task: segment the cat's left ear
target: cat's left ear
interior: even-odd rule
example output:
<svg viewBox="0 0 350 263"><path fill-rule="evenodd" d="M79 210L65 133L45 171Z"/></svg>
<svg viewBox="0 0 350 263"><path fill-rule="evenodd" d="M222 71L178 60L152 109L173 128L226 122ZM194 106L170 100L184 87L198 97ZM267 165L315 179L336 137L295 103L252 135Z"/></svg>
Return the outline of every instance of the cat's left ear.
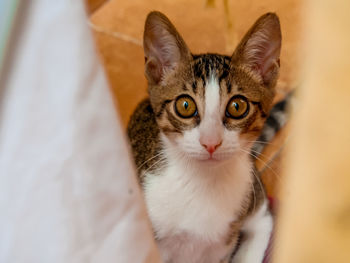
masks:
<svg viewBox="0 0 350 263"><path fill-rule="evenodd" d="M165 15L156 11L152 11L147 17L145 24L143 45L146 64L145 65L145 74L149 82L156 84L158 84L166 75L175 70L183 63L187 61L191 58L191 54L186 44L174 26Z"/></svg>
<svg viewBox="0 0 350 263"><path fill-rule="evenodd" d="M268 87L274 86L277 80L280 65L281 35L280 23L277 15L273 13L267 13L259 18L246 34L236 49L232 56L232 62L237 65L242 65L246 67L254 73L259 75L264 85Z"/></svg>

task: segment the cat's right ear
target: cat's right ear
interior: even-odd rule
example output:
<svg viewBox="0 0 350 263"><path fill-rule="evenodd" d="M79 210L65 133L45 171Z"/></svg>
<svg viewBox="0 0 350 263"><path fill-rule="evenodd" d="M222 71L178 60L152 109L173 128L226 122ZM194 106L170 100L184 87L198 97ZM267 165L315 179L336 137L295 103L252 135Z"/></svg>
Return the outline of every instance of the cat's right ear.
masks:
<svg viewBox="0 0 350 263"><path fill-rule="evenodd" d="M152 11L147 17L145 24L143 43L145 59L145 75L150 83L157 84L163 79L165 75L175 70L183 62L191 58L191 54L186 44L174 26L165 15L156 11Z"/></svg>
<svg viewBox="0 0 350 263"><path fill-rule="evenodd" d="M269 87L274 85L277 80L280 65L281 35L280 23L277 15L273 13L267 13L259 18L246 34L236 49L232 57L232 61L236 64L242 64L253 72L258 74L264 84Z"/></svg>

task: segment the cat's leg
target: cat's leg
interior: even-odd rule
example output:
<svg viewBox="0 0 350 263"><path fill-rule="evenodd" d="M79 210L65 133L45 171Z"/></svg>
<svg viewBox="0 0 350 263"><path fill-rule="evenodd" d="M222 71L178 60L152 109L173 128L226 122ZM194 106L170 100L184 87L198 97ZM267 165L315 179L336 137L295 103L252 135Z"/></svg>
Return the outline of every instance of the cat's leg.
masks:
<svg viewBox="0 0 350 263"><path fill-rule="evenodd" d="M264 257L265 251L268 245L273 226L273 220L271 215L267 207L267 202L265 202L259 209L258 211L249 217L246 221L243 226L242 231L244 235L244 239L241 244L236 254L233 259L232 263L262 263Z"/></svg>

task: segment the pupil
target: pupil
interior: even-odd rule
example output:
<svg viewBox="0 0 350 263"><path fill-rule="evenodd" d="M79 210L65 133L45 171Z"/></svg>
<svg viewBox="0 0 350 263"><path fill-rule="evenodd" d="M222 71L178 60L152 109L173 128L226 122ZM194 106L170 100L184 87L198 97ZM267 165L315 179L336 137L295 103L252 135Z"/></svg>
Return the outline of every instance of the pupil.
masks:
<svg viewBox="0 0 350 263"><path fill-rule="evenodd" d="M234 105L235 108L238 112L239 108L239 104L235 102Z"/></svg>
<svg viewBox="0 0 350 263"><path fill-rule="evenodd" d="M184 104L183 104L185 109L187 110L187 109L189 105L187 101L185 101Z"/></svg>

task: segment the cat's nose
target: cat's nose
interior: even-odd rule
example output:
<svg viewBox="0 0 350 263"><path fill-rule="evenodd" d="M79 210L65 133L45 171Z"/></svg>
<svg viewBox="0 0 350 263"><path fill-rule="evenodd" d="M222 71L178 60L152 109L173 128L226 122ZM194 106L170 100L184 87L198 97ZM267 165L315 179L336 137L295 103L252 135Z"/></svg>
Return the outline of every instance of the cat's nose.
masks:
<svg viewBox="0 0 350 263"><path fill-rule="evenodd" d="M203 147L211 154L215 152L218 147L222 144L222 143L221 139L220 141L212 142L200 142Z"/></svg>

